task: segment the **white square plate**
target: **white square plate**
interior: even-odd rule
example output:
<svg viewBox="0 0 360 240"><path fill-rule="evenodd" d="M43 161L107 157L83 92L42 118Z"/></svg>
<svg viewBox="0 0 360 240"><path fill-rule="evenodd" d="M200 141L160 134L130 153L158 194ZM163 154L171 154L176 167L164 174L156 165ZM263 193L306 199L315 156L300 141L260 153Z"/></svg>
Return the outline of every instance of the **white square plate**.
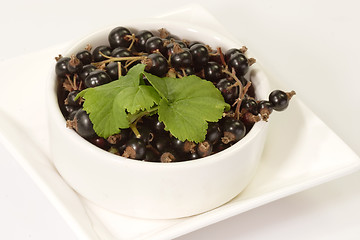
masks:
<svg viewBox="0 0 360 240"><path fill-rule="evenodd" d="M294 97L287 111L273 114L270 120L270 126L268 138L259 168L255 177L246 190L228 203L216 209L200 215L180 219L166 220L146 220L127 217L107 211L92 204L75 193L62 179L52 164L49 153L48 136L45 101L45 83L48 79L48 73L39 69L51 69L54 64L54 57L60 53L64 46L57 46L52 48L6 61L0 63L2 94L0 94L0 101L7 104L0 104L0 138L4 144L44 192L81 239L129 239L133 240L148 239L171 239L275 200L351 173L360 168L360 158L310 110L302 103L298 96ZM177 19L187 17L183 21L193 22L199 25L209 26L228 35L217 21L212 16L199 6L193 5L161 17L167 19ZM270 79L273 88L281 86ZM17 71L17 66L23 66L22 72Z"/></svg>

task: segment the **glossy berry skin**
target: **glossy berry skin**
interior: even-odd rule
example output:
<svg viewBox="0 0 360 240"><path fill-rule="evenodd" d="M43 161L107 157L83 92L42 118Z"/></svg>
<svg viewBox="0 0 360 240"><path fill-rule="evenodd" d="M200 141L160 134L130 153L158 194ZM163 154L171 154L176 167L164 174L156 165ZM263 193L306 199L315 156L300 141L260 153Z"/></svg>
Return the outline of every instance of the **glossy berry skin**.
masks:
<svg viewBox="0 0 360 240"><path fill-rule="evenodd" d="M190 67L192 64L192 56L189 50L184 50L181 52L172 54L171 57L171 63L172 67L177 68L175 69Z"/></svg>
<svg viewBox="0 0 360 240"><path fill-rule="evenodd" d="M153 33L147 30L141 30L143 31L139 31L135 36L137 39L137 40L134 45L135 49L139 52L145 52L146 50L145 44L148 39L152 37L153 37Z"/></svg>
<svg viewBox="0 0 360 240"><path fill-rule="evenodd" d="M190 51L192 55L193 59L193 62L196 68L197 67L202 66L206 64L209 60L209 56L208 49L202 44L195 44L190 47Z"/></svg>
<svg viewBox="0 0 360 240"><path fill-rule="evenodd" d="M182 68L178 69L177 72L180 76L187 76L194 75L195 73L195 71L193 67L191 65L190 67Z"/></svg>
<svg viewBox="0 0 360 240"><path fill-rule="evenodd" d="M233 104L239 94L239 90L237 86L236 87L228 88L236 82L228 80L225 78L223 79L221 79L216 85L216 86L219 90L224 98L225 102L229 104Z"/></svg>
<svg viewBox="0 0 360 240"><path fill-rule="evenodd" d="M174 40L176 41L171 42L165 46L166 50L167 56L173 55L174 53L174 48L175 44L178 44L180 48L185 49L187 49L188 48L186 44L183 42L178 40Z"/></svg>
<svg viewBox="0 0 360 240"><path fill-rule="evenodd" d="M62 77L63 77L70 73L67 67L70 60L70 58L68 57L62 57L56 62L55 71L57 76Z"/></svg>
<svg viewBox="0 0 360 240"><path fill-rule="evenodd" d="M96 136L90 139L90 141L91 143L100 148L105 150L109 148L110 147L108 142L106 141L107 140L101 137Z"/></svg>
<svg viewBox="0 0 360 240"><path fill-rule="evenodd" d="M200 142L197 146L196 151L199 157L204 157L208 156L212 153L213 145L214 144L211 144L208 140L204 140L206 141Z"/></svg>
<svg viewBox="0 0 360 240"><path fill-rule="evenodd" d="M108 59L102 55L102 54L107 55L105 56L111 56L111 47L102 45L97 47L93 50L92 56L93 54L93 59L95 62L99 62ZM99 53L103 53L101 54Z"/></svg>
<svg viewBox="0 0 360 240"><path fill-rule="evenodd" d="M119 78L119 67L117 62L110 62L110 63L106 65L105 69L106 73L110 76L111 80L118 80ZM122 76L124 76L126 72L123 66L121 66L121 70Z"/></svg>
<svg viewBox="0 0 360 240"><path fill-rule="evenodd" d="M273 105L273 109L277 111L282 111L286 109L288 107L289 101L288 95L284 92L280 90L275 90L271 92L269 96L269 100L272 104Z"/></svg>
<svg viewBox="0 0 360 240"><path fill-rule="evenodd" d="M230 58L227 63L230 71L233 69L235 70L236 74L242 76L246 74L249 68L248 61L247 57L241 53L234 53Z"/></svg>
<svg viewBox="0 0 360 240"><path fill-rule="evenodd" d="M128 57L132 56L132 53L126 48L122 47L118 47L116 48L111 52L111 56L114 57Z"/></svg>
<svg viewBox="0 0 360 240"><path fill-rule="evenodd" d="M220 139L222 135L221 129L220 128L219 123L215 122L210 122L208 125L207 133L206 138L211 144L216 144Z"/></svg>
<svg viewBox="0 0 360 240"><path fill-rule="evenodd" d="M94 131L92 122L90 121L89 116L84 109L79 109L76 113L73 121L76 121L75 128L76 132L81 136L84 138L89 138L95 135L95 131Z"/></svg>
<svg viewBox="0 0 360 240"><path fill-rule="evenodd" d="M146 52L150 54L156 52L156 51L160 51L161 53L165 52L164 42L163 41L160 37L155 36L148 38L145 44L145 48Z"/></svg>
<svg viewBox="0 0 360 240"><path fill-rule="evenodd" d="M92 53L91 55L90 51L86 50L83 50L79 52L76 55L76 56L82 63L84 65L90 64L92 61Z"/></svg>
<svg viewBox="0 0 360 240"><path fill-rule="evenodd" d="M111 47L111 48L124 47L128 48L131 42L125 38L127 35L131 35L131 33L128 28L122 27L117 27L112 30L111 31L108 36L108 40Z"/></svg>
<svg viewBox="0 0 360 240"><path fill-rule="evenodd" d="M228 62L231 57L235 54L238 53L242 54L242 52L238 49L234 48L230 48L232 49L227 50L224 55L225 61L226 62Z"/></svg>
<svg viewBox="0 0 360 240"><path fill-rule="evenodd" d="M131 138L131 139L127 141L125 150L123 155L123 157L125 153L129 154L124 156L130 158L139 160L144 159L146 151L146 146L143 140L138 138Z"/></svg>
<svg viewBox="0 0 360 240"><path fill-rule="evenodd" d="M182 141L174 137L172 137L171 140L171 145L174 150L180 153L184 153L185 152L184 150L185 142Z"/></svg>
<svg viewBox="0 0 360 240"><path fill-rule="evenodd" d="M244 124L241 120L239 120L232 118L225 118L223 123L222 126L222 130L224 134L224 136L231 136L231 141L238 141L244 137L246 133L246 128Z"/></svg>
<svg viewBox="0 0 360 240"><path fill-rule="evenodd" d="M267 109L267 112L268 110L270 114L271 113L273 109L273 104L269 101L264 100L260 101L257 105L257 111L260 113L263 109Z"/></svg>
<svg viewBox="0 0 360 240"><path fill-rule="evenodd" d="M76 73L80 73L83 67L83 65L81 61L75 56L72 56L70 60L67 63L67 68L69 72L73 74Z"/></svg>
<svg viewBox="0 0 360 240"><path fill-rule="evenodd" d="M208 62L204 67L204 71L205 79L212 82L217 83L224 75L222 71L223 69L221 65L219 63L215 62Z"/></svg>
<svg viewBox="0 0 360 240"><path fill-rule="evenodd" d="M168 134L157 134L153 141L152 140L152 145L161 153L165 151L169 148L170 144L170 136L169 138Z"/></svg>
<svg viewBox="0 0 360 240"><path fill-rule="evenodd" d="M155 76L161 77L165 75L167 73L168 69L168 63L165 57L162 55L158 53L153 53L149 55L148 54L147 61L148 59L147 63L149 63L145 68L145 70L152 74L157 75Z"/></svg>
<svg viewBox="0 0 360 240"><path fill-rule="evenodd" d="M84 83L86 88L90 88L99 86L110 82L111 80L110 76L104 71L99 69L92 71L85 79Z"/></svg>
<svg viewBox="0 0 360 240"><path fill-rule="evenodd" d="M90 74L88 73L95 71L97 69L94 65L88 64L89 65L84 65L82 69L79 74L80 81L81 80L83 80L84 82L85 78Z"/></svg>
<svg viewBox="0 0 360 240"><path fill-rule="evenodd" d="M75 91L71 91L68 95L66 99L67 104L66 105L76 106L79 107L81 106L79 97L76 101L75 99L77 95L80 91L78 90L73 90Z"/></svg>
<svg viewBox="0 0 360 240"><path fill-rule="evenodd" d="M258 115L259 114L258 109L257 103L254 99L247 98L243 99L243 100L241 104L241 109L246 109L251 113L255 115Z"/></svg>
<svg viewBox="0 0 360 240"><path fill-rule="evenodd" d="M146 152L144 157L144 161L151 162L160 162L160 156L155 153L155 152L150 149L146 149Z"/></svg>

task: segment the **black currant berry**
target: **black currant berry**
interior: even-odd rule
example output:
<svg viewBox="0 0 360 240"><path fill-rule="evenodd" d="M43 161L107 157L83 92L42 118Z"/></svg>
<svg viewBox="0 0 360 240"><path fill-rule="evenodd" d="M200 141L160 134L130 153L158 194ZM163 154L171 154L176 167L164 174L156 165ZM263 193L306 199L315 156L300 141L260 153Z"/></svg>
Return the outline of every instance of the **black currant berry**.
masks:
<svg viewBox="0 0 360 240"><path fill-rule="evenodd" d="M110 76L104 71L99 69L98 69L89 73L84 82L86 88L89 88L99 86L110 82L111 80Z"/></svg>
<svg viewBox="0 0 360 240"><path fill-rule="evenodd" d="M106 65L105 70L108 75L109 75L112 80L118 80L120 76L119 75L119 67L118 62L110 62L110 63ZM126 72L126 71L122 65L120 65L121 69L121 75L124 76Z"/></svg>
<svg viewBox="0 0 360 240"><path fill-rule="evenodd" d="M65 105L65 108L68 114L66 118L68 120L73 120L76 113L80 108L75 106L67 105Z"/></svg>
<svg viewBox="0 0 360 240"><path fill-rule="evenodd" d="M123 57L128 57L132 56L132 53L126 48L122 47L118 47L116 48L111 52L111 56L114 57L118 58Z"/></svg>
<svg viewBox="0 0 360 240"><path fill-rule="evenodd" d="M80 99L81 98L79 98L75 100L75 99L77 95L80 91L78 90L74 90L70 92L69 93L67 97L64 102L65 102L65 105L69 105L79 107L81 106Z"/></svg>
<svg viewBox="0 0 360 240"><path fill-rule="evenodd" d="M193 152L188 154L186 159L190 160L194 160L200 158L200 156L196 153L198 152Z"/></svg>
<svg viewBox="0 0 360 240"><path fill-rule="evenodd" d="M171 150L169 150L160 155L160 161L163 163L167 163L176 162L180 161L180 159L178 155L175 151Z"/></svg>
<svg viewBox="0 0 360 240"><path fill-rule="evenodd" d="M140 160L144 159L146 151L146 146L143 140L142 140L138 138L132 138L126 143L126 147L122 155L124 157Z"/></svg>
<svg viewBox="0 0 360 240"><path fill-rule="evenodd" d="M55 68L56 75L60 77L63 77L70 73L67 67L70 60L70 58L68 57L62 57L58 60L57 60Z"/></svg>
<svg viewBox="0 0 360 240"><path fill-rule="evenodd" d="M155 138L153 139L152 144L159 152L163 152L167 149L169 148L170 144L170 138L168 134L157 134Z"/></svg>
<svg viewBox="0 0 360 240"><path fill-rule="evenodd" d="M149 55L148 55L145 61L144 62L146 65L145 69L146 71L159 77L162 77L167 73L168 69L168 63L165 57L159 53L153 53Z"/></svg>
<svg viewBox="0 0 360 240"><path fill-rule="evenodd" d="M78 73L82 70L83 66L82 62L74 55L72 55L70 60L67 63L67 68L70 73Z"/></svg>
<svg viewBox="0 0 360 240"><path fill-rule="evenodd" d="M215 144L221 139L222 135L221 129L220 128L219 123L215 122L211 122L208 124L207 135L206 133L206 138L211 144Z"/></svg>
<svg viewBox="0 0 360 240"><path fill-rule="evenodd" d="M92 55L89 50L83 50L79 52L76 55L77 58L81 61L83 65L86 65L91 63L93 59L92 60Z"/></svg>
<svg viewBox="0 0 360 240"><path fill-rule="evenodd" d="M92 56L93 54L93 59L95 62L99 62L108 59L102 55L111 56L111 51L112 51L110 47L102 45L97 47L93 50Z"/></svg>
<svg viewBox="0 0 360 240"><path fill-rule="evenodd" d="M263 101L258 102L257 107L257 111L259 112L262 119L262 120L267 121L269 117L273 110L273 104L270 102L265 100L261 100Z"/></svg>
<svg viewBox="0 0 360 240"><path fill-rule="evenodd" d="M180 51L176 52L171 55L171 63L172 67L177 68L175 69L190 67L192 64L192 56L189 50L187 50L181 49Z"/></svg>
<svg viewBox="0 0 360 240"><path fill-rule="evenodd" d="M146 52L150 54L156 52L156 51L160 51L161 53L165 52L164 42L163 41L160 37L154 36L149 38L148 38L145 44L145 48Z"/></svg>
<svg viewBox="0 0 360 240"><path fill-rule="evenodd" d="M157 154L151 149L148 149L147 147L144 159L144 161L151 162L160 162L160 156Z"/></svg>
<svg viewBox="0 0 360 240"><path fill-rule="evenodd" d="M128 127L127 129L122 129L120 133L112 135L107 138L108 143L112 145L116 145L119 146L124 144L129 139L132 132L131 131Z"/></svg>
<svg viewBox="0 0 360 240"><path fill-rule="evenodd" d="M209 60L209 53L207 48L202 44L195 44L190 47L190 51L192 55L194 65L197 67L205 65Z"/></svg>
<svg viewBox="0 0 360 240"><path fill-rule="evenodd" d="M233 118L229 118L227 117L223 120L222 125L223 137L222 139L223 143L227 144L227 143L235 141L238 141L244 137L246 133L246 128L244 124L241 120L237 120Z"/></svg>
<svg viewBox="0 0 360 240"><path fill-rule="evenodd" d="M225 60L228 64L229 59L235 54L238 53L242 54L242 52L238 49L234 48L230 48L232 49L227 50L224 55L225 59Z"/></svg>
<svg viewBox="0 0 360 240"><path fill-rule="evenodd" d="M90 119L89 120L89 116L84 109L79 109L76 113L73 120L70 124L76 131L78 134L84 138L89 138L95 135L95 132L93 128L93 125Z"/></svg>
<svg viewBox="0 0 360 240"><path fill-rule="evenodd" d="M97 69L94 65L88 64L89 65L84 65L82 69L79 74L79 76L80 80L84 81L85 79L89 74L91 72Z"/></svg>
<svg viewBox="0 0 360 240"><path fill-rule="evenodd" d="M248 98L246 98L242 100L241 105L241 109L245 109L255 115L258 115L259 114L258 110L258 106L257 103L254 99Z"/></svg>
<svg viewBox="0 0 360 240"><path fill-rule="evenodd" d="M197 146L196 151L199 157L204 157L209 156L212 152L213 146L208 140L204 140L206 141L200 142Z"/></svg>
<svg viewBox="0 0 360 240"><path fill-rule="evenodd" d="M233 84L236 82L225 78L223 79L221 79L216 85L216 86L219 90L224 98L225 102L229 104L233 104L239 94L239 90L237 86L233 86Z"/></svg>
<svg viewBox="0 0 360 240"><path fill-rule="evenodd" d="M230 70L234 69L237 75L241 75L242 76L246 74L249 68L248 60L245 55L244 55L241 53L233 53L227 63Z"/></svg>
<svg viewBox="0 0 360 240"><path fill-rule="evenodd" d="M108 40L111 47L111 48L124 47L126 48L130 46L131 41L128 41L130 40L126 38L127 35L131 35L131 33L127 28L123 27L117 27L112 30L111 31L108 36Z"/></svg>
<svg viewBox="0 0 360 240"><path fill-rule="evenodd" d="M108 142L104 138L97 136L96 136L92 138L91 137L90 142L100 148L105 150L109 148L110 146Z"/></svg>
<svg viewBox="0 0 360 240"><path fill-rule="evenodd" d="M280 90L275 90L271 92L269 96L269 100L273 106L273 109L277 111L281 111L285 110L288 106L289 102L288 94Z"/></svg>
<svg viewBox="0 0 360 240"><path fill-rule="evenodd" d="M185 142L182 141L174 137L172 137L171 140L171 145L174 150L180 153L184 153L185 151L184 146L185 148Z"/></svg>
<svg viewBox="0 0 360 240"><path fill-rule="evenodd" d="M141 30L143 31L139 31L135 36L137 40L136 41L134 45L136 51L141 52L145 52L146 50L145 44L148 39L152 37L153 37L153 33L147 30Z"/></svg>
<svg viewBox="0 0 360 240"><path fill-rule="evenodd" d="M224 77L224 75L222 71L223 70L221 65L219 63L215 62L208 62L204 67L204 71L205 79L212 82L217 83L220 79Z"/></svg>

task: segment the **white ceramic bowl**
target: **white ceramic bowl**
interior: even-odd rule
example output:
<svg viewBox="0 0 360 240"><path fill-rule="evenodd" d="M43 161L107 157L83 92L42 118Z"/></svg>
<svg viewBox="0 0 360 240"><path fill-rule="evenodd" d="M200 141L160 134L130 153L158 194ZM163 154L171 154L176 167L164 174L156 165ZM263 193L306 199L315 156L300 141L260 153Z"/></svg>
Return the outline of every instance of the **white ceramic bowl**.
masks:
<svg viewBox="0 0 360 240"><path fill-rule="evenodd" d="M164 219L184 217L202 213L215 208L229 201L241 192L248 184L252 178L258 165L265 141L267 124L263 122L256 123L248 134L240 141L228 149L208 157L190 161L171 163L157 163L132 160L115 155L100 149L84 140L73 130L66 128L65 120L60 111L57 100L55 71L52 71L48 87L48 106L51 148L53 161L60 174L71 187L84 197L104 208L126 215L143 218ZM234 47L241 48L241 43L233 41L211 30L197 26L154 19L120 24L134 31L145 29L155 32L163 27L183 39L203 41L213 47L220 47L227 49ZM81 49L89 43L94 47L103 44L107 44L107 35L116 25L94 33L82 39L76 43L67 51L62 53L63 56L69 56ZM252 80L255 87L257 97L263 99L268 97L269 89L267 79L256 65L251 71Z"/></svg>

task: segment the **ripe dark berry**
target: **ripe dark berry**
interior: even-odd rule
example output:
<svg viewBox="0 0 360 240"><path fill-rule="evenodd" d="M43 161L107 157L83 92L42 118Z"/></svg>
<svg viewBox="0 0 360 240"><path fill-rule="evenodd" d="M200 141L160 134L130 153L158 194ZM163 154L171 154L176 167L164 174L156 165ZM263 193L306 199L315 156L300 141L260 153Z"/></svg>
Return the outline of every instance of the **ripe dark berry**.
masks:
<svg viewBox="0 0 360 240"><path fill-rule="evenodd" d="M70 58L68 57L61 57L57 62L55 68L56 75L60 77L64 77L65 75L70 74L70 73L67 67L70 60Z"/></svg>
<svg viewBox="0 0 360 240"><path fill-rule="evenodd" d="M153 53L149 55L145 61L145 65L146 64L145 70L150 73L160 77L164 76L167 73L168 69L168 63L165 57L159 53Z"/></svg>
<svg viewBox="0 0 360 240"><path fill-rule="evenodd" d="M132 53L126 48L122 47L118 47L116 48L111 52L111 56L114 57L128 57L132 56Z"/></svg>
<svg viewBox="0 0 360 240"><path fill-rule="evenodd" d="M161 134L163 135L157 134L153 141L152 140L152 145L160 152L164 152L165 150L169 148L170 144L170 138L168 134Z"/></svg>
<svg viewBox="0 0 360 240"><path fill-rule="evenodd" d="M143 140L142 140L138 138L132 138L126 143L126 147L123 154L121 155L124 157L135 159L139 160L144 159L146 151L146 146Z"/></svg>
<svg viewBox="0 0 360 240"><path fill-rule="evenodd" d="M81 106L80 99L79 97L76 101L75 99L77 95L80 91L79 90L75 90L70 92L69 93L66 99L65 100L65 105L69 105L79 107Z"/></svg>
<svg viewBox="0 0 360 240"><path fill-rule="evenodd" d="M154 151L150 149L146 149L145 158L144 156L144 161L151 162L160 162L160 156L154 152Z"/></svg>
<svg viewBox="0 0 360 240"><path fill-rule="evenodd" d="M225 78L223 79L221 79L216 85L216 86L219 90L224 98L225 102L231 104L233 104L235 100L238 96L239 94L239 90L237 86L230 87L236 82L234 81L229 80Z"/></svg>
<svg viewBox="0 0 360 240"><path fill-rule="evenodd" d="M245 109L255 115L258 115L259 114L258 109L257 103L254 99L248 98L246 98L242 100L241 105L241 109Z"/></svg>
<svg viewBox="0 0 360 240"><path fill-rule="evenodd" d="M127 35L131 35L131 33L127 28L123 27L116 27L109 33L108 38L109 43L111 47L111 48L124 47L128 48L131 42L130 40L126 38Z"/></svg>
<svg viewBox="0 0 360 240"><path fill-rule="evenodd" d="M269 100L272 104L273 105L273 109L277 111L281 111L285 110L288 106L289 102L288 94L280 90L275 90L271 92L269 96Z"/></svg>
<svg viewBox="0 0 360 240"><path fill-rule="evenodd" d="M160 37L154 36L149 38L148 38L145 44L145 48L147 53L153 53L157 51L160 51L161 53L165 52L164 42L163 41Z"/></svg>
<svg viewBox="0 0 360 240"><path fill-rule="evenodd" d="M209 60L209 56L208 49L202 44L195 44L191 46L190 51L192 55L194 65L197 67L205 65Z"/></svg>
<svg viewBox="0 0 360 240"><path fill-rule="evenodd" d="M136 41L134 45L135 49L139 52L143 52L146 51L145 44L148 39L152 37L153 37L153 33L147 30L141 30L143 31L139 31L135 36L137 40Z"/></svg>
<svg viewBox="0 0 360 240"><path fill-rule="evenodd" d="M110 147L108 142L104 138L96 136L97 137L95 137L91 139L90 138L90 142L97 146L98 147L105 150L109 148Z"/></svg>
<svg viewBox="0 0 360 240"><path fill-rule="evenodd" d="M119 66L117 62L110 62L110 63L106 65L105 70L108 75L109 75L112 80L118 80L120 76L119 75ZM126 72L126 71L122 65L121 66L121 75L124 76Z"/></svg>
<svg viewBox="0 0 360 240"><path fill-rule="evenodd" d="M243 54L242 53L239 49L234 48L230 48L232 49L227 50L224 55L225 59L225 60L227 63L232 56L233 55L237 53Z"/></svg>
<svg viewBox="0 0 360 240"><path fill-rule="evenodd" d="M194 75L195 73L195 71L193 67L191 65L190 67L182 68L178 69L177 72L180 76L187 76Z"/></svg>
<svg viewBox="0 0 360 240"><path fill-rule="evenodd" d="M70 73L78 73L82 70L83 66L82 62L74 55L72 55L70 60L67 63L67 68Z"/></svg>
<svg viewBox="0 0 360 240"><path fill-rule="evenodd" d="M182 49L178 52L176 52L171 55L171 63L172 67L177 68L175 69L190 67L192 64L192 56L189 50L186 50Z"/></svg>
<svg viewBox="0 0 360 240"><path fill-rule="evenodd" d="M76 56L82 63L84 65L90 64L92 61L92 55L89 50L83 50L79 52L76 55Z"/></svg>
<svg viewBox="0 0 360 240"><path fill-rule="evenodd" d="M88 64L89 65L84 65L82 69L79 74L79 76L80 80L84 81L85 79L89 74L91 72L97 69L94 65Z"/></svg>
<svg viewBox="0 0 360 240"><path fill-rule="evenodd" d="M210 143L215 144L219 141L222 135L221 129L220 128L219 123L215 122L210 122L208 125L207 133L206 138Z"/></svg>
<svg viewBox="0 0 360 240"><path fill-rule="evenodd" d="M89 73L84 82L86 88L89 88L99 86L110 82L111 80L110 76L104 71L99 69L98 69Z"/></svg>
<svg viewBox="0 0 360 240"><path fill-rule="evenodd" d="M200 158L201 157L205 157L210 155L212 151L213 147L213 146L208 140L204 140L206 141L200 142L197 146L196 151Z"/></svg>
<svg viewBox="0 0 360 240"><path fill-rule="evenodd" d="M94 131L92 122L90 121L89 116L86 112L85 110L81 109L76 112L76 113L73 120L72 126L76 131L79 135L85 138L89 138L95 135L95 131Z"/></svg>
<svg viewBox="0 0 360 240"><path fill-rule="evenodd" d="M248 60L245 55L244 55L241 53L233 53L227 63L230 70L234 69L237 75L242 75L242 76L246 74L249 68Z"/></svg>
<svg viewBox="0 0 360 240"><path fill-rule="evenodd" d="M224 75L222 71L223 70L221 65L219 63L215 62L208 62L204 67L204 71L205 79L209 81L217 83L220 79L224 77Z"/></svg>
<svg viewBox="0 0 360 240"><path fill-rule="evenodd" d="M164 163L176 162L180 160L180 159L177 153L173 151L169 150L170 151L167 151L162 154L161 153L160 160L163 164Z"/></svg>
<svg viewBox="0 0 360 240"><path fill-rule="evenodd" d="M111 48L107 46L102 45L97 47L93 50L92 56L93 54L93 59L95 62L99 62L108 59L102 55L111 56Z"/></svg>
<svg viewBox="0 0 360 240"><path fill-rule="evenodd" d="M273 110L273 106L271 102L264 100L262 101L260 101L257 105L257 109L261 116L262 120L267 121L269 117Z"/></svg>
<svg viewBox="0 0 360 240"><path fill-rule="evenodd" d="M185 148L185 142L182 141L174 137L172 137L171 140L171 145L174 150L180 153L184 153L185 151L184 146Z"/></svg>
<svg viewBox="0 0 360 240"><path fill-rule="evenodd" d="M222 123L222 128L223 134L224 134L222 139L223 143L227 144L227 143L235 141L238 141L244 137L246 133L246 128L244 124L241 120L237 120L233 118L228 118L228 117L224 119Z"/></svg>

